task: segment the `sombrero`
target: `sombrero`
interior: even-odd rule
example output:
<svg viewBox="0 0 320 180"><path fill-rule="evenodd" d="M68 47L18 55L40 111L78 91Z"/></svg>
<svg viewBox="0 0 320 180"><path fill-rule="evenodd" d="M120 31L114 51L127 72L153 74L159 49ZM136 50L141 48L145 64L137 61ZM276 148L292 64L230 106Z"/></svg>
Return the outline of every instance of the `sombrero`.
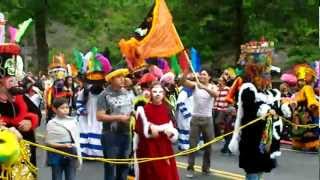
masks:
<svg viewBox="0 0 320 180"><path fill-rule="evenodd" d="M127 76L129 73L129 69L125 68L119 68L121 69L117 69L111 72L105 76L105 80L109 82L113 77L122 76Z"/></svg>

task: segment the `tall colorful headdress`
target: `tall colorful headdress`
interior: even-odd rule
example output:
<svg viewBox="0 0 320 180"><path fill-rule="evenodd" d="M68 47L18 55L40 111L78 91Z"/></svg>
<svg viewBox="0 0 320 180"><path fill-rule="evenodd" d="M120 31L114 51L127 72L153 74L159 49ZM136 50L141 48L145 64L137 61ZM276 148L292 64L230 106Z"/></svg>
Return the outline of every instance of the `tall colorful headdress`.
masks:
<svg viewBox="0 0 320 180"><path fill-rule="evenodd" d="M95 47L88 52L84 55L79 51L75 49L73 53L76 60L76 66L79 71L80 74L84 74L87 80L92 81L98 81L103 80L105 79L105 75L111 71L112 69L111 63L110 63L109 59L102 55L103 54L98 53L98 49Z"/></svg>
<svg viewBox="0 0 320 180"><path fill-rule="evenodd" d="M55 79L64 79L67 75L67 66L65 60L64 54L61 53L57 55L53 55L51 64L49 64L49 72L48 70L49 75Z"/></svg>
<svg viewBox="0 0 320 180"><path fill-rule="evenodd" d="M274 48L274 43L271 41L266 41L263 37L259 42L255 41L252 41L247 43L243 45L241 45L241 53L239 61L238 64L244 68L244 77L246 81L253 81L253 80L258 78L262 79L265 83L270 83L271 81L272 59Z"/></svg>
<svg viewBox="0 0 320 180"><path fill-rule="evenodd" d="M5 41L6 41L5 37L6 29L5 25L7 20L5 18L4 14L0 12L0 77L3 77L8 75L11 76L16 76L18 80L19 80L23 79L24 75L23 68L23 61L21 57L19 55L21 51L20 47L18 44L21 40L26 31L32 22L32 19L30 18L19 25L19 29L14 28L10 26L9 27L8 29L10 37L10 43L6 43Z"/></svg>

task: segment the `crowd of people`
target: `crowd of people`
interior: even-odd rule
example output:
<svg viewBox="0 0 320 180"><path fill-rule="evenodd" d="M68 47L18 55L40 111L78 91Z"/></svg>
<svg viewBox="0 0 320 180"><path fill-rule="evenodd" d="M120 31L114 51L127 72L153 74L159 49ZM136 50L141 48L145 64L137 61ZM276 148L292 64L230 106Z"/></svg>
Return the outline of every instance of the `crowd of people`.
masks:
<svg viewBox="0 0 320 180"><path fill-rule="evenodd" d="M202 69L197 72L190 71L175 75L169 68L163 68L151 59L140 69L128 69L124 67L111 67L108 55L93 48L85 54L76 51L76 65L66 64L64 54L54 55L48 69L48 74L36 76L29 72L22 77L17 76L15 65L20 52L20 46L14 43L0 43L1 76L0 81L0 124L3 129L14 127L16 133L21 134L23 139L35 142L35 129L43 122L46 127L45 142L47 146L78 156L74 158L51 152L47 152L47 163L52 169L52 180L61 180L64 173L66 180L76 179L76 170L82 166L82 157L101 157L114 159L141 158L153 158L173 155L176 150L186 150L197 147L202 140L205 144L214 138L235 130L233 135L225 136L221 154L239 154L239 167L244 169L248 180L260 179L264 172L270 172L277 165L276 158L280 156L280 139L292 140L292 148L315 151L319 146L319 129L315 127L303 127L298 125L318 124L319 118L319 61L315 61L312 65L305 64L297 65L280 79L284 81L279 90L272 86L271 71L278 70L272 66L273 43L263 39L258 42L251 42L243 45L241 55L237 67L228 67L217 77L213 77L210 70ZM178 180L179 176L174 156L166 159L135 164L134 173L135 179L146 180L155 178L166 180ZM119 165L104 163L104 180L127 179L130 167L124 164ZM204 147L202 170L204 175L210 174L211 146ZM188 158L187 177L194 178L195 153L191 153ZM31 163L36 166L35 147L31 146ZM240 130L242 126L258 118L265 119ZM290 124L284 124L283 118L289 119Z"/></svg>

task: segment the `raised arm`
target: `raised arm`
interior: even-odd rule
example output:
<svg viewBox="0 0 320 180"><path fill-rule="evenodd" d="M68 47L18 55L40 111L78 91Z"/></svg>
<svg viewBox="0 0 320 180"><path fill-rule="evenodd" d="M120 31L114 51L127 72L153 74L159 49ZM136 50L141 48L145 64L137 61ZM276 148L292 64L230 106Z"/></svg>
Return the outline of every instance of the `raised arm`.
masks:
<svg viewBox="0 0 320 180"><path fill-rule="evenodd" d="M196 82L188 80L186 76L187 75L183 75L181 78L180 82L182 86L183 86L193 89L196 87Z"/></svg>
<svg viewBox="0 0 320 180"><path fill-rule="evenodd" d="M199 83L197 84L198 88L203 89L209 93L212 97L217 97L218 96L218 92L216 87L215 89L214 86L210 86L209 84L208 86L201 84L203 83Z"/></svg>

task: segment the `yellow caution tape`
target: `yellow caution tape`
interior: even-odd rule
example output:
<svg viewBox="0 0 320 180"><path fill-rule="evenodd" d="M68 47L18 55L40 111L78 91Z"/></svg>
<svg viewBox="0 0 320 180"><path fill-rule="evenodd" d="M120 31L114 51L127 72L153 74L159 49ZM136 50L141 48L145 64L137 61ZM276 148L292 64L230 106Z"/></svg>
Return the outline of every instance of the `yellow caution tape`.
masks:
<svg viewBox="0 0 320 180"><path fill-rule="evenodd" d="M141 158L133 159L135 158L114 159L110 159L94 157L82 157L72 154L67 153L47 146L28 141L24 140L26 143L44 150L66 156L77 158L82 158L83 160L98 161L106 163L115 164L131 164L148 162L152 161L168 159L173 158L179 156L184 156L193 153L202 149L208 146L221 140L225 137L232 134L235 131L233 131L217 137L208 142L201 145L197 147L183 151L180 152L175 154L166 156L149 158ZM270 115L268 114L266 115L258 118L240 127L238 130L240 130L257 122L261 120L264 120L266 116ZM298 125L284 119L287 122L291 125L296 126L307 128L314 128L318 126L314 124L304 125Z"/></svg>

